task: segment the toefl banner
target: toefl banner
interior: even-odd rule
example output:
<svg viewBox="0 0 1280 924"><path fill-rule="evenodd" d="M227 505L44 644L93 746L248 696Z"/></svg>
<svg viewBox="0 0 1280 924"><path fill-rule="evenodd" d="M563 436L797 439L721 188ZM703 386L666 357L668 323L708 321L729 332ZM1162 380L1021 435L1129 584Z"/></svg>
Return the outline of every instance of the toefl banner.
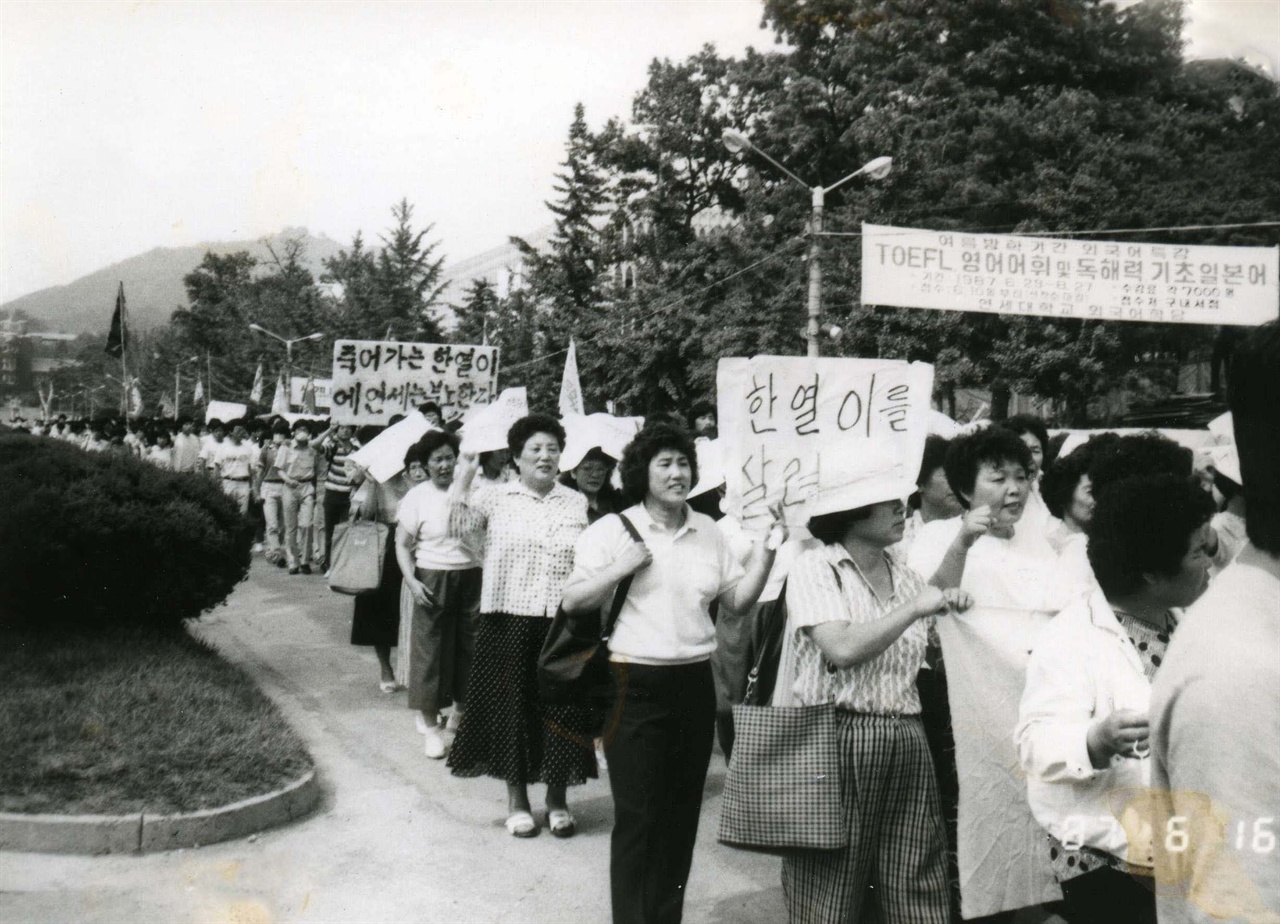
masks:
<svg viewBox="0 0 1280 924"><path fill-rule="evenodd" d="M721 359L717 369L717 407L721 452L726 475L725 512L739 519L749 533L769 522L768 507L781 502L789 525L803 525L812 513L850 509L913 493L928 428L934 367L927 364L887 360L763 356Z"/></svg>
<svg viewBox="0 0 1280 924"><path fill-rule="evenodd" d="M862 304L1081 319L1254 326L1276 319L1280 311L1280 248L1199 246L1072 240L1058 238L934 231L864 224L862 242Z"/></svg>
<svg viewBox="0 0 1280 924"><path fill-rule="evenodd" d="M489 404L497 395L498 347L349 340L337 340L334 345L331 403L331 418L335 423L386 425L394 415L407 415L422 403L433 401L440 405L446 421L461 418L472 406Z"/></svg>

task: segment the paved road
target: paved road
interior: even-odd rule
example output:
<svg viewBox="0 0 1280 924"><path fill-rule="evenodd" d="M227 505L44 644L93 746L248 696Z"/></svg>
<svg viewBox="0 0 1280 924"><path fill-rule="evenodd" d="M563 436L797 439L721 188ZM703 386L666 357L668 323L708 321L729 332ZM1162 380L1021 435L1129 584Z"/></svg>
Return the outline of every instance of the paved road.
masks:
<svg viewBox="0 0 1280 924"><path fill-rule="evenodd" d="M440 762L426 759L403 693L381 694L373 651L349 646L351 600L328 592L321 577L290 576L256 559L250 577L222 607L202 619L198 632L255 677L304 737L318 765L326 795L320 809L304 822L244 840L158 855L86 858L0 852L0 921L227 922L417 921L436 922L607 922L608 845L613 813L606 780L593 781L569 794L579 822L579 835L563 842L548 835L521 842L504 832L505 788L497 781L455 779ZM714 839L725 766L719 754L713 757L686 909L686 922L774 923L785 920L777 859L723 848Z"/></svg>

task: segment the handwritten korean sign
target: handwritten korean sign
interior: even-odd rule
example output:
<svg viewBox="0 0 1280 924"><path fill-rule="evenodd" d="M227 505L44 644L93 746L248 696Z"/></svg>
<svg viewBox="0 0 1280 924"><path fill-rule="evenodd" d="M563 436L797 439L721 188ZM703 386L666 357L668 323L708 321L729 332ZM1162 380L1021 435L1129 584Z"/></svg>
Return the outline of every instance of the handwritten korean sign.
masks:
<svg viewBox="0 0 1280 924"><path fill-rule="evenodd" d="M1205 324L1258 325L1276 318L1280 307L1280 248L1192 246L930 231L864 224L862 243L862 298L863 304L1066 318Z"/></svg>
<svg viewBox="0 0 1280 924"><path fill-rule="evenodd" d="M897 361L836 358L757 357L721 359L717 371L718 420L724 449L727 480L726 509L748 529L768 523L768 506L781 501L789 523L803 524L819 501L824 512L857 507L910 494L914 487L926 437L933 377L932 365Z"/></svg>
<svg viewBox="0 0 1280 924"><path fill-rule="evenodd" d="M489 404L497 394L498 347L347 340L337 340L334 345L332 398L332 420L341 423L364 424L387 424L393 415L405 415L427 400L441 405L446 420L459 419L471 406Z"/></svg>

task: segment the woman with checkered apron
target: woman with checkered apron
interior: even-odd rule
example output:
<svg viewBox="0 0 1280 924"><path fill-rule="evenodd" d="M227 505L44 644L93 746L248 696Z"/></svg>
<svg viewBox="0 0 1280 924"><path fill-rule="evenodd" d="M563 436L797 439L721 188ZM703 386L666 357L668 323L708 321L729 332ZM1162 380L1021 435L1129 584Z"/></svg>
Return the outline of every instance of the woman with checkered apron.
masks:
<svg viewBox="0 0 1280 924"><path fill-rule="evenodd" d="M531 812L528 784L546 784L547 825L555 837L573 836L577 824L567 805L566 788L598 776L589 730L592 716L581 707L543 704L537 689L537 662L572 566L575 541L587 524L587 497L557 482L565 432L555 418L533 414L514 423L508 434L509 449L520 473L517 480L471 491L480 464L476 454L464 452L449 495L450 533L465 539L470 548L483 548L480 613L465 710L446 763L460 777L490 776L506 782L508 799L507 831L517 838L535 837L541 828Z"/></svg>
<svg viewBox="0 0 1280 924"><path fill-rule="evenodd" d="M801 552L790 573L787 588L789 663L778 674L795 679L774 703L806 706L832 703L837 707L843 805L850 843L840 850L801 852L783 858L782 883L791 924L839 924L866 919L917 924L946 924L949 918L946 843L939 798L915 683L924 659L930 619L951 608L964 609L971 603L965 591L931 588L889 549L903 538L906 508L902 501L870 497L866 506L831 511L817 500L808 530L824 545Z"/></svg>
<svg viewBox="0 0 1280 924"><path fill-rule="evenodd" d="M691 509L685 500L697 479L697 456L691 436L675 426L661 422L643 428L624 452L620 470L625 495L637 502L619 515L604 516L581 534L576 551L574 571L565 587L563 607L573 613L604 607L623 578L633 576L608 643L617 696L603 732L615 812L611 846L610 876L613 924L679 924L692 859L715 724L715 697L710 660L717 638L709 607L718 599L721 620L749 611L760 596L786 528L777 522L775 542L758 541L745 570L712 519ZM621 518L626 517L642 541L634 539Z"/></svg>

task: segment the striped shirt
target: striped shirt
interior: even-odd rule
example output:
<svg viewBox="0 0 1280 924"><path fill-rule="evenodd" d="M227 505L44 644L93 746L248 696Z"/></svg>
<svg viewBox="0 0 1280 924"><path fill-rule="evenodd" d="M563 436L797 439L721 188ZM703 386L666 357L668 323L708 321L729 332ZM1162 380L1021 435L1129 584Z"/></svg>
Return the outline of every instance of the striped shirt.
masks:
<svg viewBox="0 0 1280 924"><path fill-rule="evenodd" d="M829 544L802 552L792 567L787 586L788 630L792 635L796 659L794 693L800 705L832 704L853 712L886 715L918 715L921 710L915 678L924 662L930 619L917 620L877 658L842 669L828 663L806 629L831 622L867 623L882 618L895 609L915 599L925 589L925 581L891 552L886 551L894 590L887 599L880 599L864 580L846 549L838 544Z"/></svg>
<svg viewBox="0 0 1280 924"><path fill-rule="evenodd" d="M355 439L348 441L336 441L325 446L325 457L329 464L325 482L325 490L343 493L351 493L353 479L346 463L349 456L361 447Z"/></svg>

